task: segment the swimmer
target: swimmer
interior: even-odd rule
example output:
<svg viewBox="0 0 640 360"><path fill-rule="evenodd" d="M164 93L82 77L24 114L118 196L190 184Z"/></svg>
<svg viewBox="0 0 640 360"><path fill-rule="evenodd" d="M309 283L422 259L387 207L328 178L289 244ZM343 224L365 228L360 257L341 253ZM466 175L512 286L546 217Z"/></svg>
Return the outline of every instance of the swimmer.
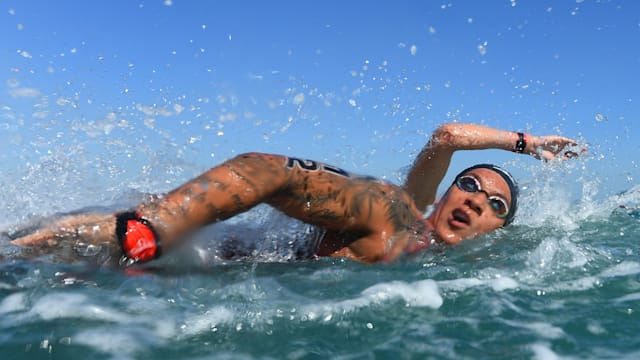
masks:
<svg viewBox="0 0 640 360"><path fill-rule="evenodd" d="M448 169L453 153L458 150L501 149L549 160L554 158L567 159L579 155L568 148L577 145L576 141L562 136L541 136L501 130L474 124L451 123L439 126L417 157L402 187L370 177L352 174L338 167L314 161L280 155L257 153L242 154L213 168L165 195L152 197L133 209L115 214L87 214L70 216L28 235L12 240L15 245L53 249L71 241L117 247L128 263L150 261L171 250L191 233L209 224L224 220L246 211L263 202L291 217L324 229L325 234L314 251L317 256L341 257L368 263L394 260L403 255L418 252L436 242L455 244L510 224L514 219L518 202L518 188L515 180L506 170L491 164L475 165L459 173L442 198L436 201L436 191ZM434 209L425 219L424 212L431 203Z"/></svg>

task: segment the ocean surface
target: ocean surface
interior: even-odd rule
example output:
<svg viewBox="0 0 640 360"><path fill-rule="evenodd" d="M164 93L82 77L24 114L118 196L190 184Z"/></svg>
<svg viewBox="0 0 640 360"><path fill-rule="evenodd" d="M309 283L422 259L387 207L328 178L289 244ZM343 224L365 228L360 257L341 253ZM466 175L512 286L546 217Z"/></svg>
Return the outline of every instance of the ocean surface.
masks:
<svg viewBox="0 0 640 360"><path fill-rule="evenodd" d="M601 200L565 200L556 193L546 194L547 184L525 186L521 213L513 226L454 247L437 247L391 264L367 265L339 259L296 260L292 255L298 247L320 235L316 229L291 221L263 206L233 221L206 229L183 249L144 266L122 268L99 249L76 249L75 261L44 254L23 253L2 239L0 269L0 359L465 359L636 359L640 357L640 259L640 186ZM235 239L246 249L247 257L230 260L220 257L224 244ZM4 231L15 231L26 224L6 226ZM124 201L135 202L135 195Z"/></svg>

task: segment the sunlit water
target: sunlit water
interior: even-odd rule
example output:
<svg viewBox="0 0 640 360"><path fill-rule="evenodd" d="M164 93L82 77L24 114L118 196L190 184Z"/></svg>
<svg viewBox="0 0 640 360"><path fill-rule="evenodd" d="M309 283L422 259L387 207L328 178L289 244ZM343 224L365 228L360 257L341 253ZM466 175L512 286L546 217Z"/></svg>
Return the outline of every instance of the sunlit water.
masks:
<svg viewBox="0 0 640 360"><path fill-rule="evenodd" d="M297 251L319 236L317 229L289 220L263 206L231 222L204 230L186 248L145 266L122 268L101 249L76 248L73 259L25 253L3 241L0 268L0 355L3 359L70 358L112 359L145 358L276 358L299 359L326 358L450 358L521 358L544 359L567 358L638 358L640 346L637 306L640 299L640 245L640 188L633 188L623 194L592 200L585 180L582 198L572 201L564 188L547 183L544 169L534 173L530 181L524 184L522 212L513 226L454 248L432 248L419 255L392 264L366 265L339 259L295 260ZM50 167L68 160L47 157L22 174L23 182L3 197L17 196L5 205L5 230L11 232L41 221L23 213L48 216L71 205L52 194L34 205L28 202L38 182L33 172L60 174ZM116 196L106 191L103 207L94 210L107 211L136 204L143 196L134 191ZM247 257L231 260L223 258L226 247L235 240ZM78 175L76 179L57 180L58 184L93 186Z"/></svg>

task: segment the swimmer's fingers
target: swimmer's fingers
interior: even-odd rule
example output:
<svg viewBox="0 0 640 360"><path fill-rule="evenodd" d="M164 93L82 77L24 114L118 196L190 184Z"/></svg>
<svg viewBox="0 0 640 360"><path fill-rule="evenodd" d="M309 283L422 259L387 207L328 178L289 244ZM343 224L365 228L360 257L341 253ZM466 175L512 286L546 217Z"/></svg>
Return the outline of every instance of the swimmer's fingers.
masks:
<svg viewBox="0 0 640 360"><path fill-rule="evenodd" d="M583 156L587 154L588 152L586 147L582 147L579 151L580 152L571 150L564 151L563 155L563 159L566 160L567 160L581 156Z"/></svg>
<svg viewBox="0 0 640 360"><path fill-rule="evenodd" d="M551 152L555 155L559 154L560 152L568 146L577 146L578 144L575 140L568 138L560 136L553 136L544 136L538 137L536 143L534 144L536 148L539 148L545 151Z"/></svg>
<svg viewBox="0 0 640 360"><path fill-rule="evenodd" d="M580 151L575 149L578 145L577 141L561 136L551 135L553 136L545 136L533 137L531 142L532 150L531 154L540 159L549 160L556 158L560 158L565 160L577 157L586 153L586 147L583 147Z"/></svg>
<svg viewBox="0 0 640 360"><path fill-rule="evenodd" d="M586 147L581 150L563 150L558 152L542 150L537 158L541 158L547 161L554 160L554 159L567 160L583 156L587 153Z"/></svg>

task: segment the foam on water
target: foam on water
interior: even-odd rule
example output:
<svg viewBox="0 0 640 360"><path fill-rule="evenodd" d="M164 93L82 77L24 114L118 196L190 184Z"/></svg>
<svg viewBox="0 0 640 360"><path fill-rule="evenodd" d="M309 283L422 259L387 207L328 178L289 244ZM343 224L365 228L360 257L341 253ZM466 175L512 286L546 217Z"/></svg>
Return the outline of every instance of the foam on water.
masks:
<svg viewBox="0 0 640 360"><path fill-rule="evenodd" d="M75 319L96 320L119 323L129 322L130 318L124 315L119 311L107 306L102 306L92 303L94 299L89 299L86 294L70 293L52 293L44 296L37 300L31 307L29 311L25 314L25 318L33 321L37 318L44 320L63 319Z"/></svg>
<svg viewBox="0 0 640 360"><path fill-rule="evenodd" d="M19 293L14 293L7 296L0 303L0 314L4 314L8 313L21 311L27 308L26 300L27 298L27 294L21 292Z"/></svg>
<svg viewBox="0 0 640 360"><path fill-rule="evenodd" d="M529 346L534 353L533 360L553 360L566 359L563 357L561 357L552 350L549 343L538 342Z"/></svg>
<svg viewBox="0 0 640 360"><path fill-rule="evenodd" d="M640 273L640 263L632 261L624 261L609 268L604 270L599 276L606 277L617 277L633 275Z"/></svg>
<svg viewBox="0 0 640 360"><path fill-rule="evenodd" d="M398 299L402 300L407 306L438 308L442 305L443 299L439 293L437 284L432 280L425 280L412 283L408 283L400 281L396 281L388 283L380 283L365 289L359 297L337 302L319 303L306 305L300 310L307 316L309 320L324 319L331 319L333 314L342 314L351 312L363 308L373 306Z"/></svg>
<svg viewBox="0 0 640 360"><path fill-rule="evenodd" d="M437 282L439 286L446 290L463 291L470 288L480 286L486 286L491 288L495 291L502 291L512 289L516 289L519 285L517 281L508 277L498 277L494 279L484 279L484 280L476 278L460 278L453 280L441 281Z"/></svg>
<svg viewBox="0 0 640 360"><path fill-rule="evenodd" d="M561 328L554 326L549 323L541 322L521 322L505 320L504 322L510 326L517 328L522 328L526 329L531 330L540 337L546 339L557 339L568 336Z"/></svg>
<svg viewBox="0 0 640 360"><path fill-rule="evenodd" d="M620 277L626 277L640 273L640 264L630 261L626 261L605 269L598 274L590 276L586 276L564 281L556 281L545 287L545 291L550 292L578 292L588 290L602 285L610 280L609 278Z"/></svg>
<svg viewBox="0 0 640 360"><path fill-rule="evenodd" d="M222 306L215 306L205 311L199 315L190 315L186 318L181 326L181 333L187 336L192 336L203 333L217 331L218 326L232 323L235 319L234 312Z"/></svg>
<svg viewBox="0 0 640 360"><path fill-rule="evenodd" d="M616 302L631 302L640 301L640 292L636 292L638 293L632 293L615 299Z"/></svg>
<svg viewBox="0 0 640 360"><path fill-rule="evenodd" d="M162 341L156 337L150 336L148 332L138 328L127 328L111 326L103 326L81 331L73 335L73 342L82 345L88 346L100 352L108 354L117 359L126 359L133 358L132 355L143 352L150 347L162 345Z"/></svg>
<svg viewBox="0 0 640 360"><path fill-rule="evenodd" d="M544 282L556 278L563 272L579 270L588 265L591 259L591 254L587 253L586 249L568 237L563 237L559 238L555 237L545 237L536 248L527 256L526 263L526 269L520 273L519 279L527 283L534 284Z"/></svg>
<svg viewBox="0 0 640 360"><path fill-rule="evenodd" d="M374 303L388 301L395 298L400 298L406 302L410 306L426 307L437 308L441 306L443 301L438 291L437 283L432 280L424 280L411 283L407 283L400 281L396 281L389 283L385 283L377 284L364 290L362 294L365 298L373 300Z"/></svg>
<svg viewBox="0 0 640 360"><path fill-rule="evenodd" d="M601 281L598 277L591 276L587 276L581 278L564 281L560 281L544 287L544 291L549 293L554 292L579 292L589 290L603 283Z"/></svg>

